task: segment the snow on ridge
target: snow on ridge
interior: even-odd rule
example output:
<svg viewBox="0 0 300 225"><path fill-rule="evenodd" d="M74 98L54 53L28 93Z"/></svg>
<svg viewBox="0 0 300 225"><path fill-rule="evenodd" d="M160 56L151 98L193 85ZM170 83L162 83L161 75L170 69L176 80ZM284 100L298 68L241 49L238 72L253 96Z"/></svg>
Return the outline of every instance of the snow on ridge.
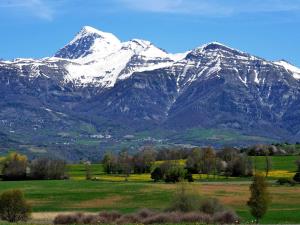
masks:
<svg viewBox="0 0 300 225"><path fill-rule="evenodd" d="M297 67L284 60L282 60L273 62L275 64L283 67L288 71L293 73L293 77L296 79L300 79L300 68Z"/></svg>
<svg viewBox="0 0 300 225"><path fill-rule="evenodd" d="M89 26L85 26L81 30L70 43L65 46L74 44L80 46L80 38L91 37L92 45L88 45L87 50L83 48L89 54L82 54L80 57L72 59L68 58L50 57L37 60L33 59L17 59L13 61L1 61L1 63L13 63L21 66L26 63L32 66L37 71L35 75L38 75L39 65L57 66L63 63L62 68L65 68L68 73L63 77L66 82L72 82L76 85L81 86L85 86L90 85L102 87L113 87L118 80L126 79L131 76L134 72L143 72L172 66L176 63L184 65L187 65L186 57L190 52L205 54L211 62L215 63L213 67L209 68L208 67L198 68L200 72L196 74L188 81L191 82L203 73L204 71L209 70L208 75L215 74L217 76L223 65L223 58L231 57L242 62L261 59L218 42L211 42L187 52L175 54L171 54L157 47L149 41L138 39L133 39L122 43L114 34L101 31ZM276 64L283 67L292 72L295 79L300 79L300 69L284 61L276 62L262 61L265 63ZM258 84L261 82L255 70L254 78L254 82ZM213 46L206 51L206 47L216 45L220 46L221 51L214 51L216 47ZM246 85L248 80L240 79ZM229 48L230 55L223 53L228 51ZM201 64L195 64L197 68Z"/></svg>
<svg viewBox="0 0 300 225"><path fill-rule="evenodd" d="M121 43L120 46L107 50L105 55L101 51L98 55L96 50L91 54L81 58L73 60L66 68L69 73L66 78L67 80L72 81L79 85L86 85L91 84L103 87L113 87L118 79L126 79L134 72L140 72L148 70L157 69L166 66L170 66L170 60L167 53L156 47L149 42L135 39L130 41ZM122 74L123 71L134 56L142 57L141 58L138 64L132 66L132 70ZM157 65L152 63L148 64L147 61L152 61L157 61ZM168 63L164 63L165 59Z"/></svg>

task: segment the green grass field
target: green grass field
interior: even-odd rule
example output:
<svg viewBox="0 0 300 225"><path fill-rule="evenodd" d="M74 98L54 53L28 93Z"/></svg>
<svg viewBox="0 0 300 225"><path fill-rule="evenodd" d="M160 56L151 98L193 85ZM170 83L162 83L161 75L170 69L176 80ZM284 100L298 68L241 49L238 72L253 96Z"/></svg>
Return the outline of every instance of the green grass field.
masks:
<svg viewBox="0 0 300 225"><path fill-rule="evenodd" d="M127 213L135 211L142 208L147 208L159 210L163 210L168 206L173 194L176 190L177 186L173 184L136 182L119 182L66 180L64 181L32 181L10 182L1 182L0 191L16 188L21 189L25 192L25 196L33 206L33 212L66 212L73 211L96 212L103 210L116 210ZM205 183L194 183L190 185L200 197L214 197L218 199L227 206L235 209L242 218L244 222L252 221L246 205L249 194L249 182L207 182ZM270 188L273 200L269 212L261 223L300 223L300 186L293 187L272 185Z"/></svg>
<svg viewBox="0 0 300 225"><path fill-rule="evenodd" d="M296 171L296 167L295 162L300 156L271 156L272 167L269 175L269 179L277 179L281 177L289 177L289 178L293 177ZM126 178L122 175L108 175L104 173L102 164L92 164L91 169L94 177L96 177L100 180L107 181L124 181ZM74 164L72 165L68 165L68 173L71 179L78 180L85 180L85 165L81 164ZM128 179L128 181L151 182L151 178L150 174L132 174ZM263 172L265 167L265 157L261 156L257 157L252 157L253 164L257 165L256 166L257 170ZM208 180L206 175L198 176L200 175L194 175L194 179L201 181L205 180L206 181L213 181L216 179L219 181L228 181L228 179L222 176L217 176L215 177L211 175ZM229 178L229 180L234 181L249 180L252 178ZM180 165L185 165L185 160L179 160ZM157 161L156 165L161 163L164 161Z"/></svg>
<svg viewBox="0 0 300 225"><path fill-rule="evenodd" d="M102 164L96 164L92 165L92 169L93 177L97 177L97 181L85 181L85 166L81 164L68 165L68 173L71 180L53 181L26 181L6 182L0 181L0 192L11 189L22 189L25 193L26 197L32 205L34 213L71 212L75 211L92 212L97 212L103 210L117 210L121 212L128 213L133 212L142 208L148 208L158 210L163 210L168 206L177 187L177 184L154 183L151 181L150 174L132 175L128 178L128 182L124 182L125 177L121 175L110 175L104 174ZM300 185L292 187L288 186L279 186L275 184L275 178L283 175L291 177L295 172L295 168L294 162L297 157L293 156L283 156L281 157L272 157L273 167L271 172L270 185L270 191L272 195L272 203L269 211L261 223L273 223L288 224L286 223L300 224ZM214 197L219 199L222 203L231 208L235 209L242 218L244 222L249 223L252 219L247 208L246 203L249 197L249 190L250 178L232 178L218 177L214 180L212 176L206 181L206 175L202 175L201 180L199 175L195 175L197 181L191 184L191 188L201 197ZM264 170L264 157L256 157L256 167L260 170Z"/></svg>

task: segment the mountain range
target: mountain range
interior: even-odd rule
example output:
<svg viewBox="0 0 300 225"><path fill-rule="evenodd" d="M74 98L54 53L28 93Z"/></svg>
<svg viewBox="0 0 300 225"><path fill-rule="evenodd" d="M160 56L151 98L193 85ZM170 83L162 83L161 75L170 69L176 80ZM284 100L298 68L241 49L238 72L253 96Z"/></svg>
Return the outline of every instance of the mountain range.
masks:
<svg viewBox="0 0 300 225"><path fill-rule="evenodd" d="M144 145L153 145L163 147L169 145L193 146L197 145L212 145L216 146L229 145L242 146L256 143L295 142L300 139L300 69L283 60L274 62L240 51L217 42L213 42L183 53L171 54L157 47L149 41L134 39L123 43L113 34L100 31L86 25L69 43L56 52L54 56L40 59L17 59L10 61L0 60L0 148L3 153L13 148L35 156L39 154L53 155L70 160L78 160L84 158L95 159L100 158L104 151L127 148L133 151Z"/></svg>

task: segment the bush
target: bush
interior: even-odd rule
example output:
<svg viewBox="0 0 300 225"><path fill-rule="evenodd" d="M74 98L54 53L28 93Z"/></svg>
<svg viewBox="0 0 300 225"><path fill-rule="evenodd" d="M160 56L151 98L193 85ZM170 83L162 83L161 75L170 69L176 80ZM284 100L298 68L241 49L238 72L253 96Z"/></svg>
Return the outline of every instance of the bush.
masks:
<svg viewBox="0 0 300 225"><path fill-rule="evenodd" d="M53 223L56 224L76 224L76 223L80 221L78 220L82 217L81 216L80 214L72 214L64 215L60 214L62 215L57 215L55 218Z"/></svg>
<svg viewBox="0 0 300 225"><path fill-rule="evenodd" d="M204 200L200 203L200 211L207 214L214 214L218 212L224 211L224 207L217 199L213 198L209 198Z"/></svg>
<svg viewBox="0 0 300 225"><path fill-rule="evenodd" d="M288 184L289 185L293 186L297 183L293 180L288 178L279 178L276 182L277 184L282 185Z"/></svg>
<svg viewBox="0 0 300 225"><path fill-rule="evenodd" d="M29 219L31 211L31 207L26 201L23 194L20 190L12 190L4 192L0 195L0 218L3 220L11 222L23 221L27 221Z"/></svg>
<svg viewBox="0 0 300 225"><path fill-rule="evenodd" d="M182 212L170 212L158 213L145 209L144 209L136 213L122 215L118 213L114 212L102 212L97 215L85 215L81 213L72 214L66 215L59 215L54 219L54 224L123 224L152 224L175 223L203 223L207 224L215 222L224 224L227 223L238 223L239 219L234 212L228 211L216 214L213 216L199 212L190 212L186 213Z"/></svg>
<svg viewBox="0 0 300 225"><path fill-rule="evenodd" d="M199 200L198 196L190 192L185 184L180 184L171 202L171 205L168 210L171 211L175 211L188 212L196 210L199 202Z"/></svg>
<svg viewBox="0 0 300 225"><path fill-rule="evenodd" d="M164 176L163 177L163 173L160 167L156 167L151 174L151 179L155 180L153 181L156 182L160 180L163 180Z"/></svg>
<svg viewBox="0 0 300 225"><path fill-rule="evenodd" d="M193 174L189 172L187 174L186 172L185 179L186 180L189 182L194 182Z"/></svg>
<svg viewBox="0 0 300 225"><path fill-rule="evenodd" d="M294 181L300 183L300 172L298 172L294 175L293 179Z"/></svg>
<svg viewBox="0 0 300 225"><path fill-rule="evenodd" d="M99 213L99 218L100 216L101 220L105 221L107 223L112 223L118 219L122 216L120 213L113 211L109 212L103 212Z"/></svg>
<svg viewBox="0 0 300 225"><path fill-rule="evenodd" d="M186 213L182 215L182 219L181 220L182 222L191 223L199 223L199 222L208 224L212 222L211 216L209 215L197 212L189 212L191 213Z"/></svg>
<svg viewBox="0 0 300 225"><path fill-rule="evenodd" d="M219 224L235 224L240 223L240 220L236 213L232 211L224 211L222 212L216 213L213 217L213 219L214 223Z"/></svg>

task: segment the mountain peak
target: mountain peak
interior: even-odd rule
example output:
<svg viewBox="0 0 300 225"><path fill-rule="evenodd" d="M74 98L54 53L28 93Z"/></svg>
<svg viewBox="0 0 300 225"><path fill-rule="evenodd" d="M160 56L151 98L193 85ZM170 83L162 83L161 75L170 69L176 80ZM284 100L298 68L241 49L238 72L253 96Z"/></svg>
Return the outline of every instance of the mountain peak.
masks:
<svg viewBox="0 0 300 225"><path fill-rule="evenodd" d="M227 57L231 55L231 56L235 55L237 56L250 57L250 55L246 53L236 49L230 47L224 44L214 41L216 42L211 42L203 45L197 48L196 48L189 53L186 58L189 59L201 57L203 56L203 54L208 56L223 55Z"/></svg>
<svg viewBox="0 0 300 225"><path fill-rule="evenodd" d="M74 42L79 39L86 36L95 36L95 37L109 40L119 42L119 40L116 36L111 33L106 32L102 31L99 30L90 26L84 26L76 36L71 42L71 43Z"/></svg>
<svg viewBox="0 0 300 225"><path fill-rule="evenodd" d="M232 50L237 51L237 50L225 45L226 44L223 44L219 42L211 42L209 43L204 45L199 48L202 48L204 50L216 50L220 49L223 50Z"/></svg>
<svg viewBox="0 0 300 225"><path fill-rule="evenodd" d="M113 43L120 43L120 41L114 34L102 31L97 29L90 26L84 26L77 34L73 40L69 43L69 45L81 40L82 39L87 38L95 40L97 39L101 39L107 42L108 44Z"/></svg>
<svg viewBox="0 0 300 225"><path fill-rule="evenodd" d="M104 51L109 52L111 48L114 49L119 46L121 42L116 36L111 33L101 31L89 26L84 26L77 34L74 39L56 53L54 57L66 58L71 59L75 59L87 56L94 52Z"/></svg>

